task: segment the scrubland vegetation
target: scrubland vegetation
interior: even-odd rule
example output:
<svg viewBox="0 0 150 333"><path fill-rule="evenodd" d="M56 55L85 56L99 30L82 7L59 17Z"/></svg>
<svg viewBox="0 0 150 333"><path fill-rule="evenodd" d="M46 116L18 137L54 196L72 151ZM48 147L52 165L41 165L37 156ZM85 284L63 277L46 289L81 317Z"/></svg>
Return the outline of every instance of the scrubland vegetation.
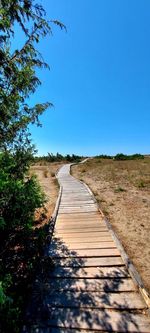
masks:
<svg viewBox="0 0 150 333"><path fill-rule="evenodd" d="M55 155L51 153L49 153L45 156L37 156L34 158L34 162L37 163L37 162L43 164L43 162L50 162L48 163L57 162L61 162L68 163L66 162L73 163L77 163L81 161L83 157L73 154L72 155L66 154L68 155L63 155L59 153L58 153Z"/></svg>

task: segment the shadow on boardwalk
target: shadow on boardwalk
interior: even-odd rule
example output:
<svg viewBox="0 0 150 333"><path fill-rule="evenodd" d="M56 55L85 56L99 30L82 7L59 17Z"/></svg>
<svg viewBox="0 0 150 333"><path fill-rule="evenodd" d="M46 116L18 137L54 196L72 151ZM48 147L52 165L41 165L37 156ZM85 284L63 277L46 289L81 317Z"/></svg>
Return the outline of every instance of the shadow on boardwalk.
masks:
<svg viewBox="0 0 150 333"><path fill-rule="evenodd" d="M141 332L141 323L145 315L138 313L131 307L127 297L122 304L113 296L119 294L122 288L124 281L128 281L128 274L124 273L122 278L121 269L113 268L111 272L104 276L97 271L92 277L87 276L87 264L88 258L77 257L76 251L69 250L67 246L58 238L55 241L54 237L48 253L51 257L53 263L47 273L41 272L37 278L35 284L31 302L27 314L25 321L25 325L22 332L28 333L77 332L83 329L88 330L110 332ZM144 332L150 332L150 326L148 331L148 324L146 320L147 329ZM95 267L96 270L101 268Z"/></svg>

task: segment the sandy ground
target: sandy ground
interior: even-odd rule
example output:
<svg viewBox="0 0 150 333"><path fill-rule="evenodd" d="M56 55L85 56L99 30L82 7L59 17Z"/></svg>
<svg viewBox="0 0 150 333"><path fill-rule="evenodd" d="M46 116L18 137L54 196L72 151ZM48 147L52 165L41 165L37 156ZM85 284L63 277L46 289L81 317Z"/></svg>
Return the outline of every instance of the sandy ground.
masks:
<svg viewBox="0 0 150 333"><path fill-rule="evenodd" d="M46 223L49 221L54 210L59 191L59 187L56 177L55 179L55 174L58 170L61 167L62 163L57 163L53 162L55 163L44 163L43 165L37 164L33 165L30 169L30 175L34 174L35 175L36 175L39 181L40 185L41 185L46 196L47 201L45 205L45 209L39 209L36 211L35 218L37 222L37 226L41 226L41 225Z"/></svg>
<svg viewBox="0 0 150 333"><path fill-rule="evenodd" d="M120 161L96 159L92 159L86 162L85 164L72 167L72 173L75 177L84 181L92 190L103 212L108 218L130 258L133 262L139 273L143 281L146 288L150 293L150 213L150 158L145 158L144 160L128 161Z"/></svg>

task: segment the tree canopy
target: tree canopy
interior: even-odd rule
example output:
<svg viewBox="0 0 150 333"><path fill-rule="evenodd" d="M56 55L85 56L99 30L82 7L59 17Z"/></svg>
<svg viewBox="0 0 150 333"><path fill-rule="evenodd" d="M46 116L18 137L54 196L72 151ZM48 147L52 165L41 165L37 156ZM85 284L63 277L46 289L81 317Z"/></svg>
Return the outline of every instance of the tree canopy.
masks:
<svg viewBox="0 0 150 333"><path fill-rule="evenodd" d="M36 68L45 68L49 69L49 65L44 60L37 48L40 39L52 33L52 23L57 25L62 29L66 27L63 24L56 20L52 20L48 21L46 18L46 13L42 6L34 2L34 0L2 0L0 10L0 149L12 148L14 149L16 145L27 145L31 142L27 130L29 123L35 123L40 126L39 117L48 107L53 105L49 102L39 102L31 108L28 102L29 96L35 92L37 88L41 83L36 73ZM15 27L16 23L21 28L25 36L23 46L19 49L13 50L12 46L15 35Z"/></svg>

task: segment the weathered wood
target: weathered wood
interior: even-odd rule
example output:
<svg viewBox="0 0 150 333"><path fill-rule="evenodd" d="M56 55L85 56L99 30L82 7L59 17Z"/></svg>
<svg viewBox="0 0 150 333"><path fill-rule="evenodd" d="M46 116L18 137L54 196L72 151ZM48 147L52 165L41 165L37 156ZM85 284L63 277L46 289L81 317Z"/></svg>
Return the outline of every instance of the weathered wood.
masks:
<svg viewBox="0 0 150 333"><path fill-rule="evenodd" d="M120 254L117 248L110 248L92 249L84 249L70 250L66 247L63 247L61 246L57 248L53 247L54 248L50 247L49 251L49 255L52 257L82 257L86 258L87 257L91 258L96 257L108 257L119 256Z"/></svg>
<svg viewBox="0 0 150 333"><path fill-rule="evenodd" d="M113 240L110 234L102 235L98 236L94 234L94 236L93 237L93 233L91 236L87 238L87 237L80 236L79 234L79 236L75 238L73 237L69 238L64 236L53 237L53 241L62 242L67 245L67 244L80 243L85 244L83 243L91 244L95 244L93 243L98 242L113 241Z"/></svg>
<svg viewBox="0 0 150 333"><path fill-rule="evenodd" d="M128 309L133 310L137 309L140 310L144 310L146 307L144 302L139 294L140 293L132 292L118 292L114 293L106 292L99 292L81 291L83 292L75 291L74 292L68 291L62 291L59 293L53 289L49 294L48 299L49 306L54 307L80 308L101 309L101 308L106 309L117 309L126 310Z"/></svg>
<svg viewBox="0 0 150 333"><path fill-rule="evenodd" d="M110 235L109 231L91 231L87 230L89 231L84 230L86 231L74 232L75 233L55 232L54 230L54 237L61 237L59 238L63 237L78 239L83 239L83 238L88 240L89 239L92 237L105 237L110 236Z"/></svg>
<svg viewBox="0 0 150 333"><path fill-rule="evenodd" d="M137 288L124 265L120 253L106 224L99 212L94 196L84 184L76 180L69 174L70 166L68 165L62 167L58 173L58 178L63 190L54 232L51 244L49 248L49 254L52 258L55 269L50 273L48 287L48 292L46 300L49 311L49 318L47 322L47 329L51 328L51 333L61 333L112 332L116 333L131 332L133 333L140 332L150 333L150 319L140 311L146 310L146 306L139 294Z"/></svg>
<svg viewBox="0 0 150 333"><path fill-rule="evenodd" d="M94 212L89 215L88 213L84 212L80 213L80 212L77 214L71 213L66 216L66 214L63 214L60 216L57 217L61 219L65 218L69 218L67 219L72 218L96 218L100 220L102 220L101 215L96 211Z"/></svg>
<svg viewBox="0 0 150 333"><path fill-rule="evenodd" d="M100 279L92 278L67 278L63 277L65 278L50 278L50 285L49 289L52 290L63 291L61 290L76 291L81 291L98 292L102 291L107 293L108 292L123 292L136 291L137 289L131 278L104 278Z"/></svg>
<svg viewBox="0 0 150 333"><path fill-rule="evenodd" d="M83 208L79 208L73 209L74 208L68 209L70 208L66 209L68 208L64 209L59 208L61 209L59 209L59 213L60 215L65 213L68 214L71 212L77 213L80 212L89 212L90 213L95 211L95 208L93 207L85 208L87 207L81 207Z"/></svg>
<svg viewBox="0 0 150 333"><path fill-rule="evenodd" d="M106 241L101 242L83 243L84 242L76 243L72 243L72 244L69 242L68 241L60 243L58 241L58 245L56 242L52 241L51 244L50 249L56 249L56 246L61 249L62 248L63 250L63 246L67 248L69 249L67 250L71 250L86 249L98 249L107 248L116 248L116 246L114 242L113 241L105 242Z"/></svg>
<svg viewBox="0 0 150 333"><path fill-rule="evenodd" d="M65 233L69 234L67 233L85 233L90 232L88 233L93 232L103 232L107 231L106 232L109 230L105 227L101 227L97 226L98 227L91 226L85 227L85 228L81 226L82 227L70 228L72 227L68 228L70 227L60 228L56 227L55 230L55 234L56 232L65 234Z"/></svg>
<svg viewBox="0 0 150 333"><path fill-rule="evenodd" d="M108 231L107 227L104 225L100 225L100 224L95 222L95 223L88 222L86 221L87 222L82 222L81 224L81 221L79 225L78 221L75 225L75 223L67 223L69 224L57 222L55 228L56 231L61 230L59 231L64 230L73 230L71 229L75 230L77 229L81 230L84 229L85 231L85 227L87 229L91 228L92 229L98 228L96 229L101 230L106 230Z"/></svg>
<svg viewBox="0 0 150 333"><path fill-rule="evenodd" d="M84 267L80 268L72 267L63 267L57 266L50 274L51 277L57 277L66 278L70 277L75 278L96 278L94 279L103 278L118 278L129 277L129 274L125 266L122 267L118 266L110 267L112 266L102 267L104 266L98 267Z"/></svg>
<svg viewBox="0 0 150 333"><path fill-rule="evenodd" d="M138 333L140 332L149 333L150 321L145 315L141 314L135 314L128 312L121 312L109 310L96 310L87 309L81 310L74 308L75 309L63 308L54 308L51 310L50 308L50 314L49 325L57 327L66 328L77 328L94 330L98 330L102 332L106 332L107 331L112 332L117 332L121 333L126 332Z"/></svg>
<svg viewBox="0 0 150 333"><path fill-rule="evenodd" d="M53 258L53 260L54 264L58 266L75 267L88 267L107 266L113 266L124 265L121 256L117 256L119 257L108 257L82 258L78 257L64 258Z"/></svg>
<svg viewBox="0 0 150 333"><path fill-rule="evenodd" d="M60 215L58 219L57 217L57 224L64 225L77 225L75 224L80 225L81 223L81 225L85 223L90 224L91 224L91 225L95 223L99 225L100 226L106 226L106 224L102 221L96 218L91 218L93 219L87 218L82 218L84 217L80 218L80 217L76 219L72 218L66 219L62 218L64 219L60 219Z"/></svg>

